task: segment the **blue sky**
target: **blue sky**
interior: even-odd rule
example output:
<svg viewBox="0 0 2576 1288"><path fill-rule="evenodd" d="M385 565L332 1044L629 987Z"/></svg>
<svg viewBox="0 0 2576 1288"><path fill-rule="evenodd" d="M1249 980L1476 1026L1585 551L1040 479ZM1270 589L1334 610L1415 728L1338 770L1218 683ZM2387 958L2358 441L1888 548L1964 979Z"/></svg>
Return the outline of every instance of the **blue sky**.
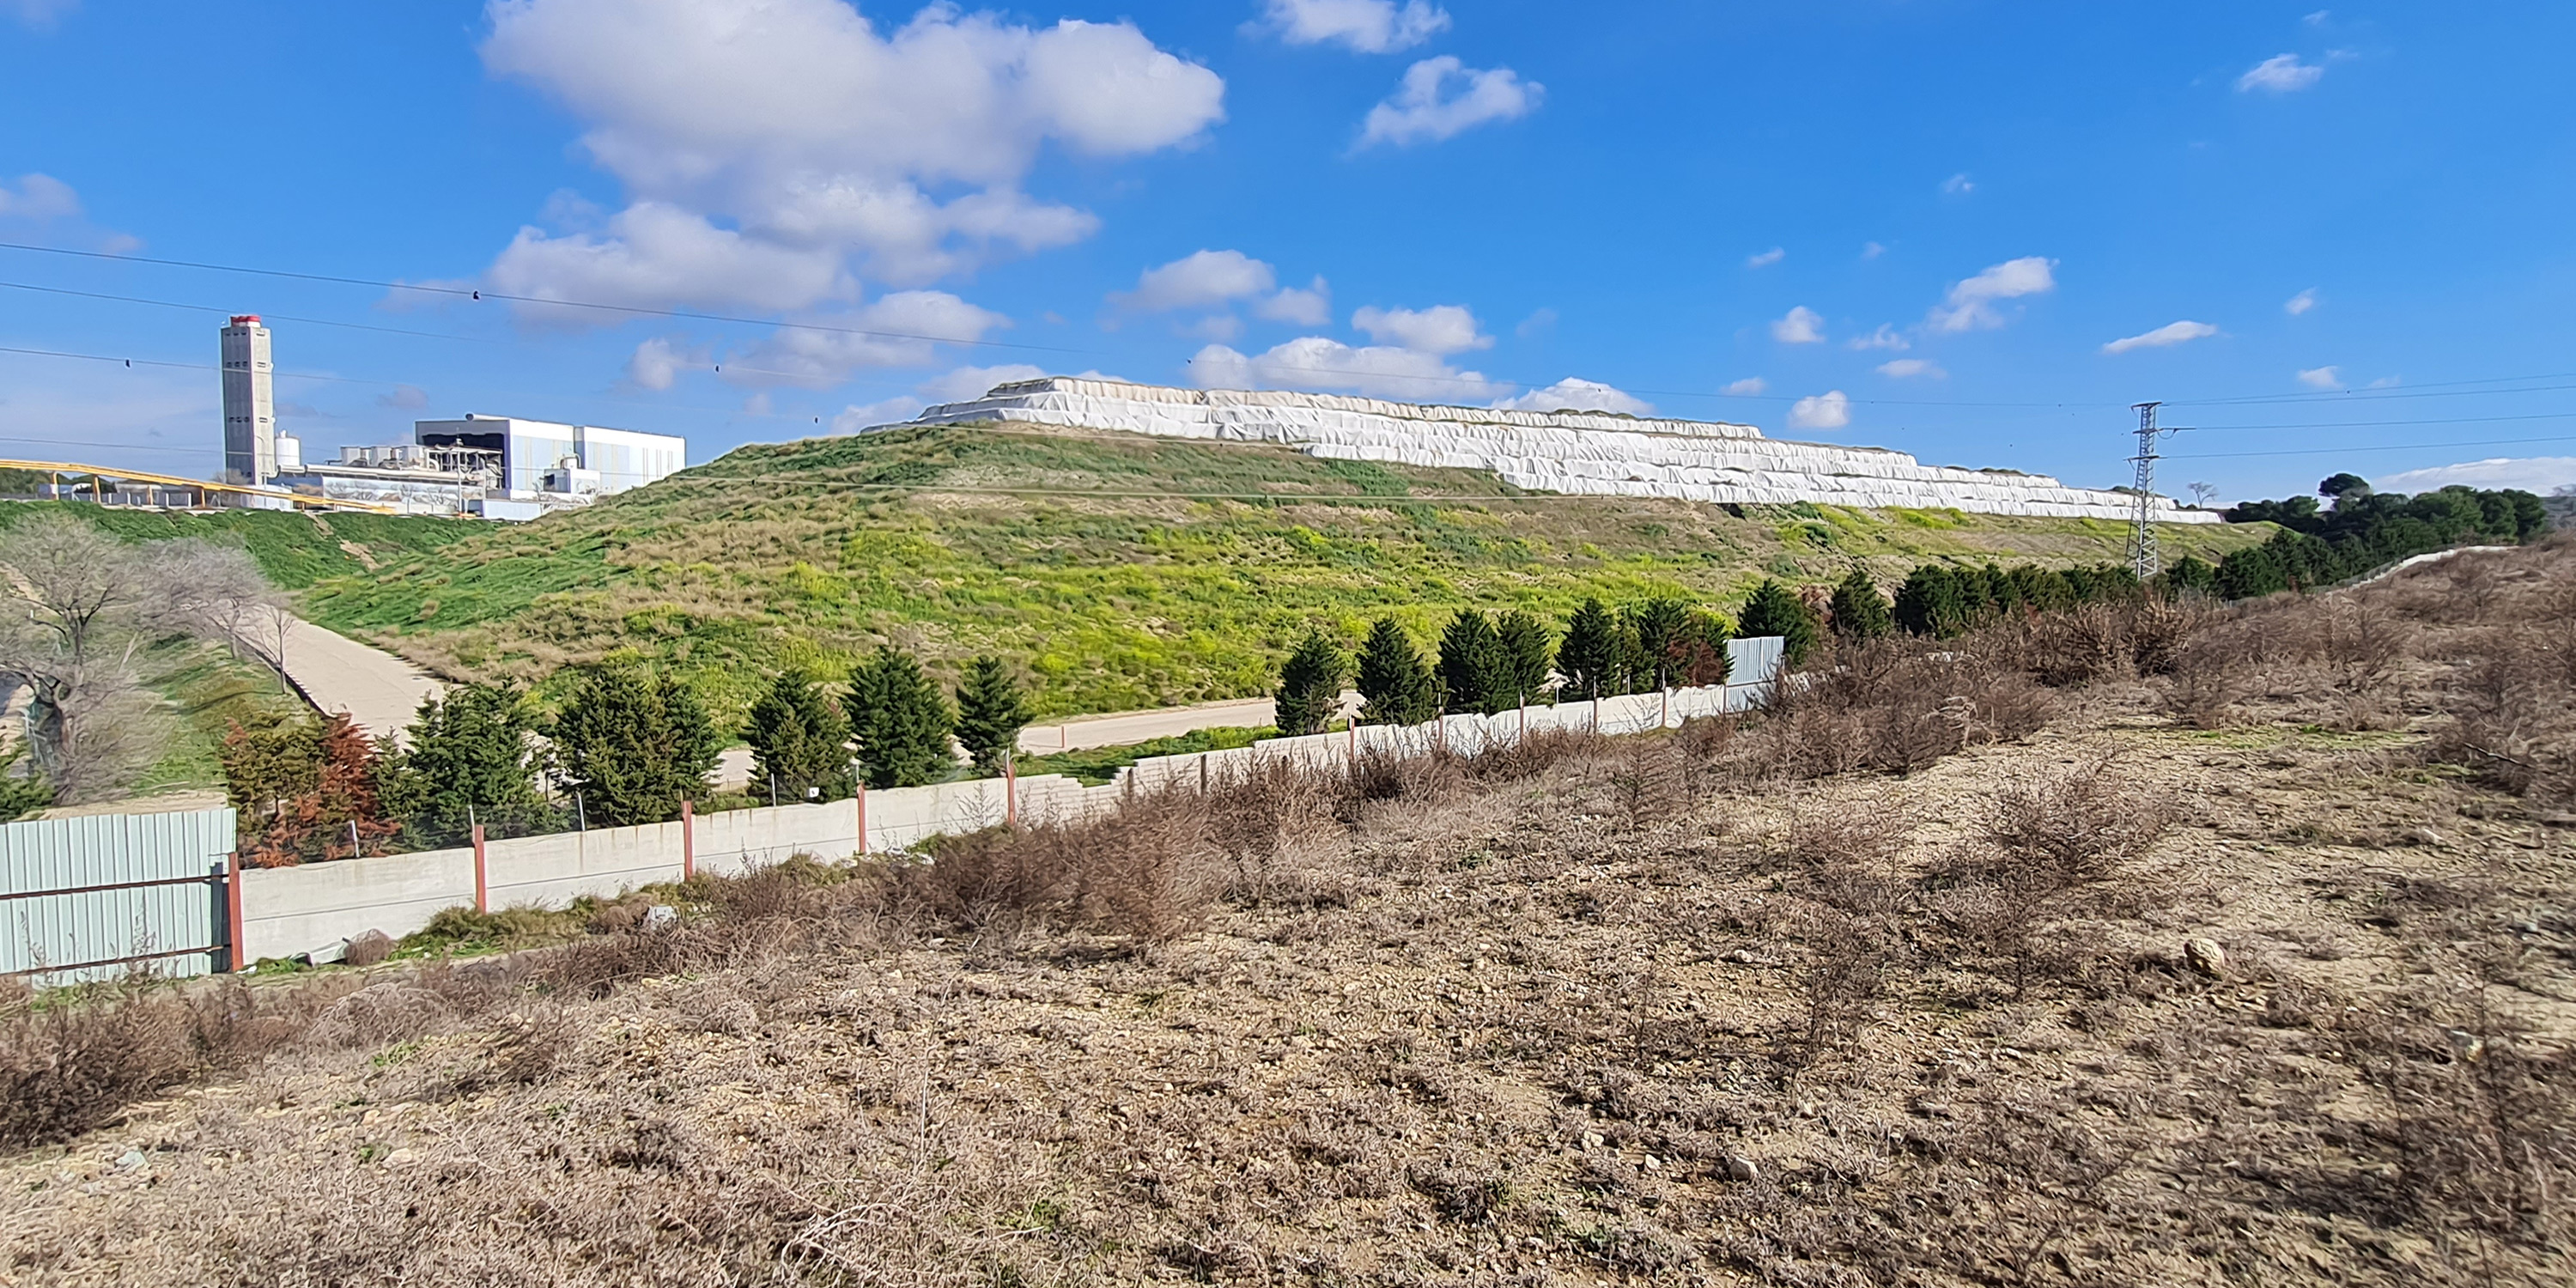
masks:
<svg viewBox="0 0 2576 1288"><path fill-rule="evenodd" d="M484 411L685 433L693 456L886 419L1033 369L1160 382L1320 388L1451 403L1574 402L1756 424L1777 435L1899 447L1934 463L2023 467L2094 485L2126 481L2132 401L2171 401L2166 490L2205 480L2229 497L2303 490L2338 468L2398 483L2576 484L2576 84L2559 62L2576 41L2576 5L2537 3L2318 9L2312 3L2008 4L1953 0L1599 6L1454 0L1232 0L995 10L803 0L595 0L263 6L0 0L0 242L625 306L622 314L0 248L0 347L137 359L136 364L0 353L0 454L209 473L219 464L214 331L229 310L272 318L285 424L315 450L405 438L410 419Z"/></svg>

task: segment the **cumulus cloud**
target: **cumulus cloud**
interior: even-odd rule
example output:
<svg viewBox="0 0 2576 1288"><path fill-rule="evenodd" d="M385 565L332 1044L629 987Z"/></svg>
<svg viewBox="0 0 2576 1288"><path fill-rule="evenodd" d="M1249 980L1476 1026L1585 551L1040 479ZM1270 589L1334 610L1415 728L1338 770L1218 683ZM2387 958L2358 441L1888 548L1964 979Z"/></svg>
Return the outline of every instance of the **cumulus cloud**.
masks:
<svg viewBox="0 0 2576 1288"><path fill-rule="evenodd" d="M560 102L584 127L583 148L626 186L631 205L599 230L559 235L524 229L492 271L496 288L556 298L605 296L619 302L800 308L854 295L851 269L891 285L917 285L1009 253L1026 253L1080 239L1097 227L1091 214L1028 197L1019 187L1045 146L1093 157L1130 156L1186 144L1222 119L1223 82L1209 69L1162 51L1131 24L1066 21L1038 28L938 4L883 32L845 0L493 0L482 59L492 74L528 82Z"/></svg>
<svg viewBox="0 0 2576 1288"><path fill-rule="evenodd" d="M1945 179L1940 186L1940 191L1947 195L1964 195L1973 191L1976 185L1966 172L1957 172Z"/></svg>
<svg viewBox="0 0 2576 1288"><path fill-rule="evenodd" d="M2294 316L2302 315L2315 307L2317 302L2317 291L2310 287L2301 291L2285 302L2283 306L2285 313Z"/></svg>
<svg viewBox="0 0 2576 1288"><path fill-rule="evenodd" d="M47 30L53 27L59 18L77 8L80 0L0 0L0 13L4 13L35 30Z"/></svg>
<svg viewBox="0 0 2576 1288"><path fill-rule="evenodd" d="M2328 365L2316 368L2299 370L2295 375L2301 383L2315 389L2330 390L2341 388L2343 383L2338 366Z"/></svg>
<svg viewBox="0 0 2576 1288"><path fill-rule="evenodd" d="M1406 71L1396 93L1369 111L1356 150L1384 142L1399 146L1442 141L1481 124L1519 118L1537 109L1545 90L1538 82L1524 81L1511 68L1467 69L1457 57L1444 55L1415 63Z"/></svg>
<svg viewBox="0 0 2576 1288"><path fill-rule="evenodd" d="M1786 315L1770 324L1770 330L1774 339L1782 343L1795 344L1819 343L1824 341L1823 318L1813 310L1802 305L1793 307Z"/></svg>
<svg viewBox="0 0 2576 1288"><path fill-rule="evenodd" d="M1400 7L1392 0L1265 0L1262 19L1247 25L1253 30L1274 32L1286 43L1296 45L1339 43L1358 53L1388 53L1417 45L1451 26L1451 17L1444 9L1421 0L1409 0Z"/></svg>
<svg viewBox="0 0 2576 1288"><path fill-rule="evenodd" d="M1550 307L1539 307L1515 326L1515 334L1522 339L1530 339L1549 332L1554 328L1559 316L1556 310Z"/></svg>
<svg viewBox="0 0 2576 1288"><path fill-rule="evenodd" d="M1604 383L1568 377L1549 387L1532 390L1516 397L1497 401L1492 405L1498 409L1543 412L1565 410L1612 412L1638 416L1652 415L1655 409L1652 404Z"/></svg>
<svg viewBox="0 0 2576 1288"><path fill-rule="evenodd" d="M1946 380L1948 373L1935 362L1925 359L1908 358L1892 360L1881 364L1875 369L1881 374L1893 378L1906 378L1923 377Z"/></svg>
<svg viewBox="0 0 2576 1288"><path fill-rule="evenodd" d="M962 366L917 386L918 392L933 401L942 403L964 401L980 398L998 385L1037 379L1050 374L1044 369L1030 364L1003 364L992 366Z"/></svg>
<svg viewBox="0 0 2576 1288"><path fill-rule="evenodd" d="M1767 382L1761 377L1746 377L1731 382L1722 388L1721 393L1733 396L1757 396L1766 392L1768 388Z"/></svg>
<svg viewBox="0 0 2576 1288"><path fill-rule="evenodd" d="M1759 269L1782 261L1786 256L1785 248L1776 246L1768 250L1747 257L1746 264L1748 268Z"/></svg>
<svg viewBox="0 0 2576 1288"><path fill-rule="evenodd" d="M1994 308L1995 302L2049 292L2055 287L2053 269L2057 261L2030 255L1993 265L1953 285L1944 305L1933 308L1928 320L1936 330L1953 333L2001 327L2006 319Z"/></svg>
<svg viewBox="0 0 2576 1288"><path fill-rule="evenodd" d="M1439 356L1493 347L1493 337L1483 334L1470 309L1457 305L1441 305L1421 310L1363 307L1353 315L1353 326L1379 342Z"/></svg>
<svg viewBox="0 0 2576 1288"><path fill-rule="evenodd" d="M2167 348L2219 334L2219 328L2211 324L2187 320L2179 320L2146 332L2105 343L2100 350L2107 354L2118 354L2144 348Z"/></svg>
<svg viewBox="0 0 2576 1288"><path fill-rule="evenodd" d="M1911 347L1910 341L1890 325L1883 323L1872 333L1854 338L1846 343L1849 348L1856 351L1879 350L1904 351Z"/></svg>
<svg viewBox="0 0 2576 1288"><path fill-rule="evenodd" d="M2537 457L2529 458L2495 458L2399 472L2374 478L2374 486L2381 491L2414 493L2458 484L2482 489L2517 488L2547 495L2561 488L2576 487L2576 457Z"/></svg>
<svg viewBox="0 0 2576 1288"><path fill-rule="evenodd" d="M15 185L0 182L0 217L36 222L79 217L82 207L76 192L70 185L42 173L29 173L21 176Z"/></svg>
<svg viewBox="0 0 2576 1288"><path fill-rule="evenodd" d="M1257 355L1247 355L1222 345L1208 345L1190 360L1191 378L1199 387L1221 389L1290 389L1350 392L1398 400L1455 403L1487 403L1510 394L1511 385L1451 367L1441 356L1390 345L1351 346L1325 337L1308 336L1288 341Z"/></svg>
<svg viewBox="0 0 2576 1288"><path fill-rule="evenodd" d="M981 308L943 291L910 291L891 294L858 308L801 316L791 321L807 325L784 325L758 344L729 356L717 365L717 374L729 382L753 387L786 384L820 388L836 384L857 370L929 365L936 358L936 344L923 336L970 343L1009 323L1004 316Z"/></svg>
<svg viewBox="0 0 2576 1288"><path fill-rule="evenodd" d="M1269 320L1304 326L1322 326L1329 322L1331 314L1329 285L1319 274L1307 288L1285 288L1255 304L1253 310L1256 315Z"/></svg>
<svg viewBox="0 0 2576 1288"><path fill-rule="evenodd" d="M1823 394L1799 398L1791 407L1790 422L1794 428L1818 430L1841 429L1849 424L1849 399L1842 391L1834 390Z"/></svg>
<svg viewBox="0 0 2576 1288"><path fill-rule="evenodd" d="M877 402L850 405L833 417L830 426L833 433L847 434L878 426L901 423L919 414L925 405L919 397L898 395Z"/></svg>
<svg viewBox="0 0 2576 1288"><path fill-rule="evenodd" d="M665 391L672 387L682 370L711 366L712 354L706 347L683 348L680 342L667 337L653 337L641 342L630 357L625 374L625 383L636 390Z"/></svg>
<svg viewBox="0 0 2576 1288"><path fill-rule="evenodd" d="M2242 74L2235 83L2239 92L2261 91L2276 94L2286 94L2311 87L2321 78L2325 69L2320 65L2304 64L2296 54L2284 53L2267 59Z"/></svg>
<svg viewBox="0 0 2576 1288"><path fill-rule="evenodd" d="M1317 276L1309 288L1276 289L1276 272L1270 264L1234 250L1204 250L1143 272L1134 291L1113 293L1109 303L1127 313L1152 313L1201 309L1228 309L1239 301L1252 300L1255 314L1268 319L1304 325L1321 325L1329 320L1329 290L1324 278ZM1211 338L1230 339L1241 327L1229 314L1202 319L1195 329Z"/></svg>

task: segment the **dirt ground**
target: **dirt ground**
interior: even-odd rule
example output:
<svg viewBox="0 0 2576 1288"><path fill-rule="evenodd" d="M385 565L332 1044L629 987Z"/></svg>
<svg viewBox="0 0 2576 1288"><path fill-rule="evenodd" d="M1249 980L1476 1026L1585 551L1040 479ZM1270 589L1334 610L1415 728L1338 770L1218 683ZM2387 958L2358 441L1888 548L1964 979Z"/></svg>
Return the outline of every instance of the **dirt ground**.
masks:
<svg viewBox="0 0 2576 1288"><path fill-rule="evenodd" d="M1218 904L1194 930L1152 942L999 917L967 927L893 916L833 951L744 949L735 962L578 996L537 992L478 1016L390 967L323 1021L357 1028L268 1061L258 1072L134 1107L120 1124L0 1163L0 1284L1056 1284L1158 1281L1312 1285L2568 1283L2569 1044L2576 1039L2576 817L2425 761L2432 699L2382 720L2314 721L2287 707L2200 730L2174 718L2163 682L2127 680L2077 691L2034 736L1954 754L1909 775L1747 782L1662 774L1648 752L1603 744L1527 778L1472 781L1436 798L1378 800L1292 840L1279 875ZM2138 845L2100 844L2105 873L2012 939L1969 893L2010 802L2089 782Z"/></svg>

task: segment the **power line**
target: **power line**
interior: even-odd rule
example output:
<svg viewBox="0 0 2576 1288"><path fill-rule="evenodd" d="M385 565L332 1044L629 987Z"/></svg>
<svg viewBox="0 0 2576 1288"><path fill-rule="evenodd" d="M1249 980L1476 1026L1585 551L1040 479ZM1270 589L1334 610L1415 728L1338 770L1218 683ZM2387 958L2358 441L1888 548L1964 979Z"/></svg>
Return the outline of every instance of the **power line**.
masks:
<svg viewBox="0 0 2576 1288"><path fill-rule="evenodd" d="M144 305L229 316L240 313L238 309L84 291L14 282L0 281L0 288L12 289L115 302ZM505 343L485 337L474 337L385 327L334 320L269 313L262 316L298 323L425 338L435 338L476 343Z"/></svg>
<svg viewBox="0 0 2576 1288"><path fill-rule="evenodd" d="M2576 418L2576 412L2553 412L2474 417L2456 417L2425 419L2323 422L2265 425L2221 425L2196 427L2209 430L2240 431L2272 431L2335 428L2440 425L2487 423Z"/></svg>
<svg viewBox="0 0 2576 1288"><path fill-rule="evenodd" d="M2214 453L2199 453L2170 456L2165 459L2217 459L2251 457L2338 455L2368 452L2445 449L2463 447L2566 442L2576 441L2576 436L2549 437L2496 440L2469 440L2435 443L2395 444Z"/></svg>

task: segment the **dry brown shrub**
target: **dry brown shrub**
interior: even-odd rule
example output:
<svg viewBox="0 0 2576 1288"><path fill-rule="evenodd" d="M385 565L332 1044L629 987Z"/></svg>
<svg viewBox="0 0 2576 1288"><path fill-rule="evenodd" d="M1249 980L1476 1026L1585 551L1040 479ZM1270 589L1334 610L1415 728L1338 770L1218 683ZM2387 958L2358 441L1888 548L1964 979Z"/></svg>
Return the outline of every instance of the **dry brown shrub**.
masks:
<svg viewBox="0 0 2576 1288"><path fill-rule="evenodd" d="M1949 857L1937 870L1943 916L1987 953L2008 960L2015 994L2026 990L2034 968L2056 948L2052 935L2059 923L2101 906L2107 891L2170 827L2174 809L2168 800L2132 783L2106 760L2079 767L2053 780L1998 792L1976 838Z"/></svg>
<svg viewBox="0 0 2576 1288"><path fill-rule="evenodd" d="M1251 905L1275 902L1310 903L1326 890L1315 871L1323 855L1338 844L1344 832L1332 809L1342 787L1339 773L1283 760L1275 760L1230 772L1203 797L1210 837L1231 871L1224 893L1227 898Z"/></svg>
<svg viewBox="0 0 2576 1288"><path fill-rule="evenodd" d="M1066 823L1050 822L1019 829L992 829L940 842L925 862L897 870L898 900L938 919L977 926L1029 919L1155 941L1171 939L1200 923L1224 888L1227 868L1210 833L1209 807L1194 790L1172 788L1134 797L1100 819Z"/></svg>

